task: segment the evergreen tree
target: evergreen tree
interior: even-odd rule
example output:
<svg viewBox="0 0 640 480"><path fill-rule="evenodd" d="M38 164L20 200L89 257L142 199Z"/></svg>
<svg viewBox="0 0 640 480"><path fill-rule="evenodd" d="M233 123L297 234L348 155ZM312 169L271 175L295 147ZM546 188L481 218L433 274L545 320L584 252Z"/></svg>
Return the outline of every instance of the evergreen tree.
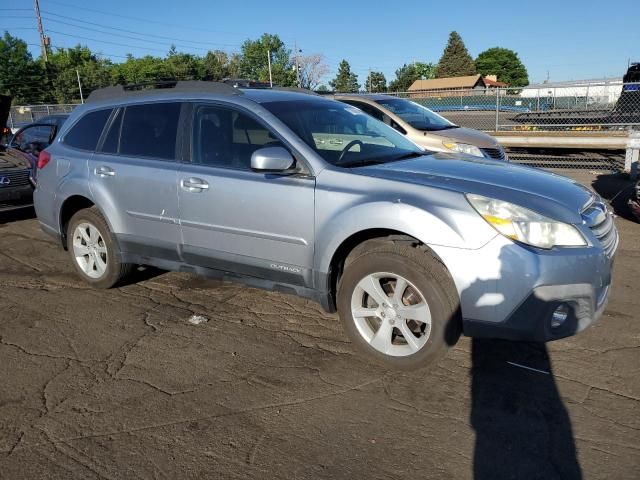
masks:
<svg viewBox="0 0 640 480"><path fill-rule="evenodd" d="M461 37L456 31L451 31L449 38L448 43L436 68L435 73L435 78L442 78L473 75L476 74L476 67L472 58L467 50Z"/></svg>
<svg viewBox="0 0 640 480"><path fill-rule="evenodd" d="M385 92L387 88L386 78L382 72L372 71L368 76L365 85L365 91L374 93Z"/></svg>
<svg viewBox="0 0 640 480"><path fill-rule="evenodd" d="M341 93L353 93L358 92L360 85L358 84L357 75L351 72L349 63L345 60L342 60L339 65L338 72L335 79L329 82L334 91Z"/></svg>

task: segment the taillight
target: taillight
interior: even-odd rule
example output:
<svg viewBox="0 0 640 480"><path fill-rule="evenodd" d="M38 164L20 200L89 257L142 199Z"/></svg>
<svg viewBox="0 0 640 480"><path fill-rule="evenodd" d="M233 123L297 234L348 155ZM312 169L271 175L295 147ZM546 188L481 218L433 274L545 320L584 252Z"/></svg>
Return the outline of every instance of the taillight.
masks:
<svg viewBox="0 0 640 480"><path fill-rule="evenodd" d="M49 152L45 151L40 151L37 163L37 167L38 169L42 169L48 164L51 159L51 155Z"/></svg>

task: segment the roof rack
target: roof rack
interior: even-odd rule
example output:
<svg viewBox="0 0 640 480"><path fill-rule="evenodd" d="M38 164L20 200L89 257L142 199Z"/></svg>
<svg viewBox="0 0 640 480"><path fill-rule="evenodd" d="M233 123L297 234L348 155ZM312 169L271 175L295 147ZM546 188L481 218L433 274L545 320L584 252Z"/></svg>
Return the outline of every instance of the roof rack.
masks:
<svg viewBox="0 0 640 480"><path fill-rule="evenodd" d="M180 92L191 93L195 92L202 93L211 93L227 95L243 95L242 91L226 83L202 81L160 81L158 82L153 82L125 85L112 86L96 90L91 93L87 99L87 103L144 95L152 93L171 93Z"/></svg>

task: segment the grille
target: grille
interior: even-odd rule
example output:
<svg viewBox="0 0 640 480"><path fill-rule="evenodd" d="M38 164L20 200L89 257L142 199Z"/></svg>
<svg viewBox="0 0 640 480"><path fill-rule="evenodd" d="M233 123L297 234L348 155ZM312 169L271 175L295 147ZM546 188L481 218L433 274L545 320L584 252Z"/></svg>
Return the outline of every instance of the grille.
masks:
<svg viewBox="0 0 640 480"><path fill-rule="evenodd" d="M499 160L503 160L506 158L504 150L501 148L481 148L481 150L486 157Z"/></svg>
<svg viewBox="0 0 640 480"><path fill-rule="evenodd" d="M600 201L595 201L583 211L583 216L587 224L594 234L609 257L613 255L617 247L618 241L618 234L614 224L613 215L607 210L605 205Z"/></svg>
<svg viewBox="0 0 640 480"><path fill-rule="evenodd" d="M0 181L0 189L5 188L24 186L29 184L30 170L12 170L10 171L0 171L0 180L4 178L9 179L9 184L2 184Z"/></svg>

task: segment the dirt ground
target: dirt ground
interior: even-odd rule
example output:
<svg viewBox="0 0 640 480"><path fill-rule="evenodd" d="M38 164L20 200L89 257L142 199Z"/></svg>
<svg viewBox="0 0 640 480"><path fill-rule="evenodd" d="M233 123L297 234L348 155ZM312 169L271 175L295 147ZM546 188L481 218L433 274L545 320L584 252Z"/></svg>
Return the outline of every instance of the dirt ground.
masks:
<svg viewBox="0 0 640 480"><path fill-rule="evenodd" d="M621 235L611 300L604 316L596 325L575 337L545 345L461 339L438 366L408 374L387 373L354 353L335 316L323 314L319 306L298 298L173 273L139 272L137 282L108 292L90 289L73 274L69 256L41 232L31 213L0 217L0 477L4 479L176 478L477 479L640 479L640 226L621 217L616 220ZM590 171L575 177L589 185L598 178ZM210 319L197 325L187 321L194 313Z"/></svg>

